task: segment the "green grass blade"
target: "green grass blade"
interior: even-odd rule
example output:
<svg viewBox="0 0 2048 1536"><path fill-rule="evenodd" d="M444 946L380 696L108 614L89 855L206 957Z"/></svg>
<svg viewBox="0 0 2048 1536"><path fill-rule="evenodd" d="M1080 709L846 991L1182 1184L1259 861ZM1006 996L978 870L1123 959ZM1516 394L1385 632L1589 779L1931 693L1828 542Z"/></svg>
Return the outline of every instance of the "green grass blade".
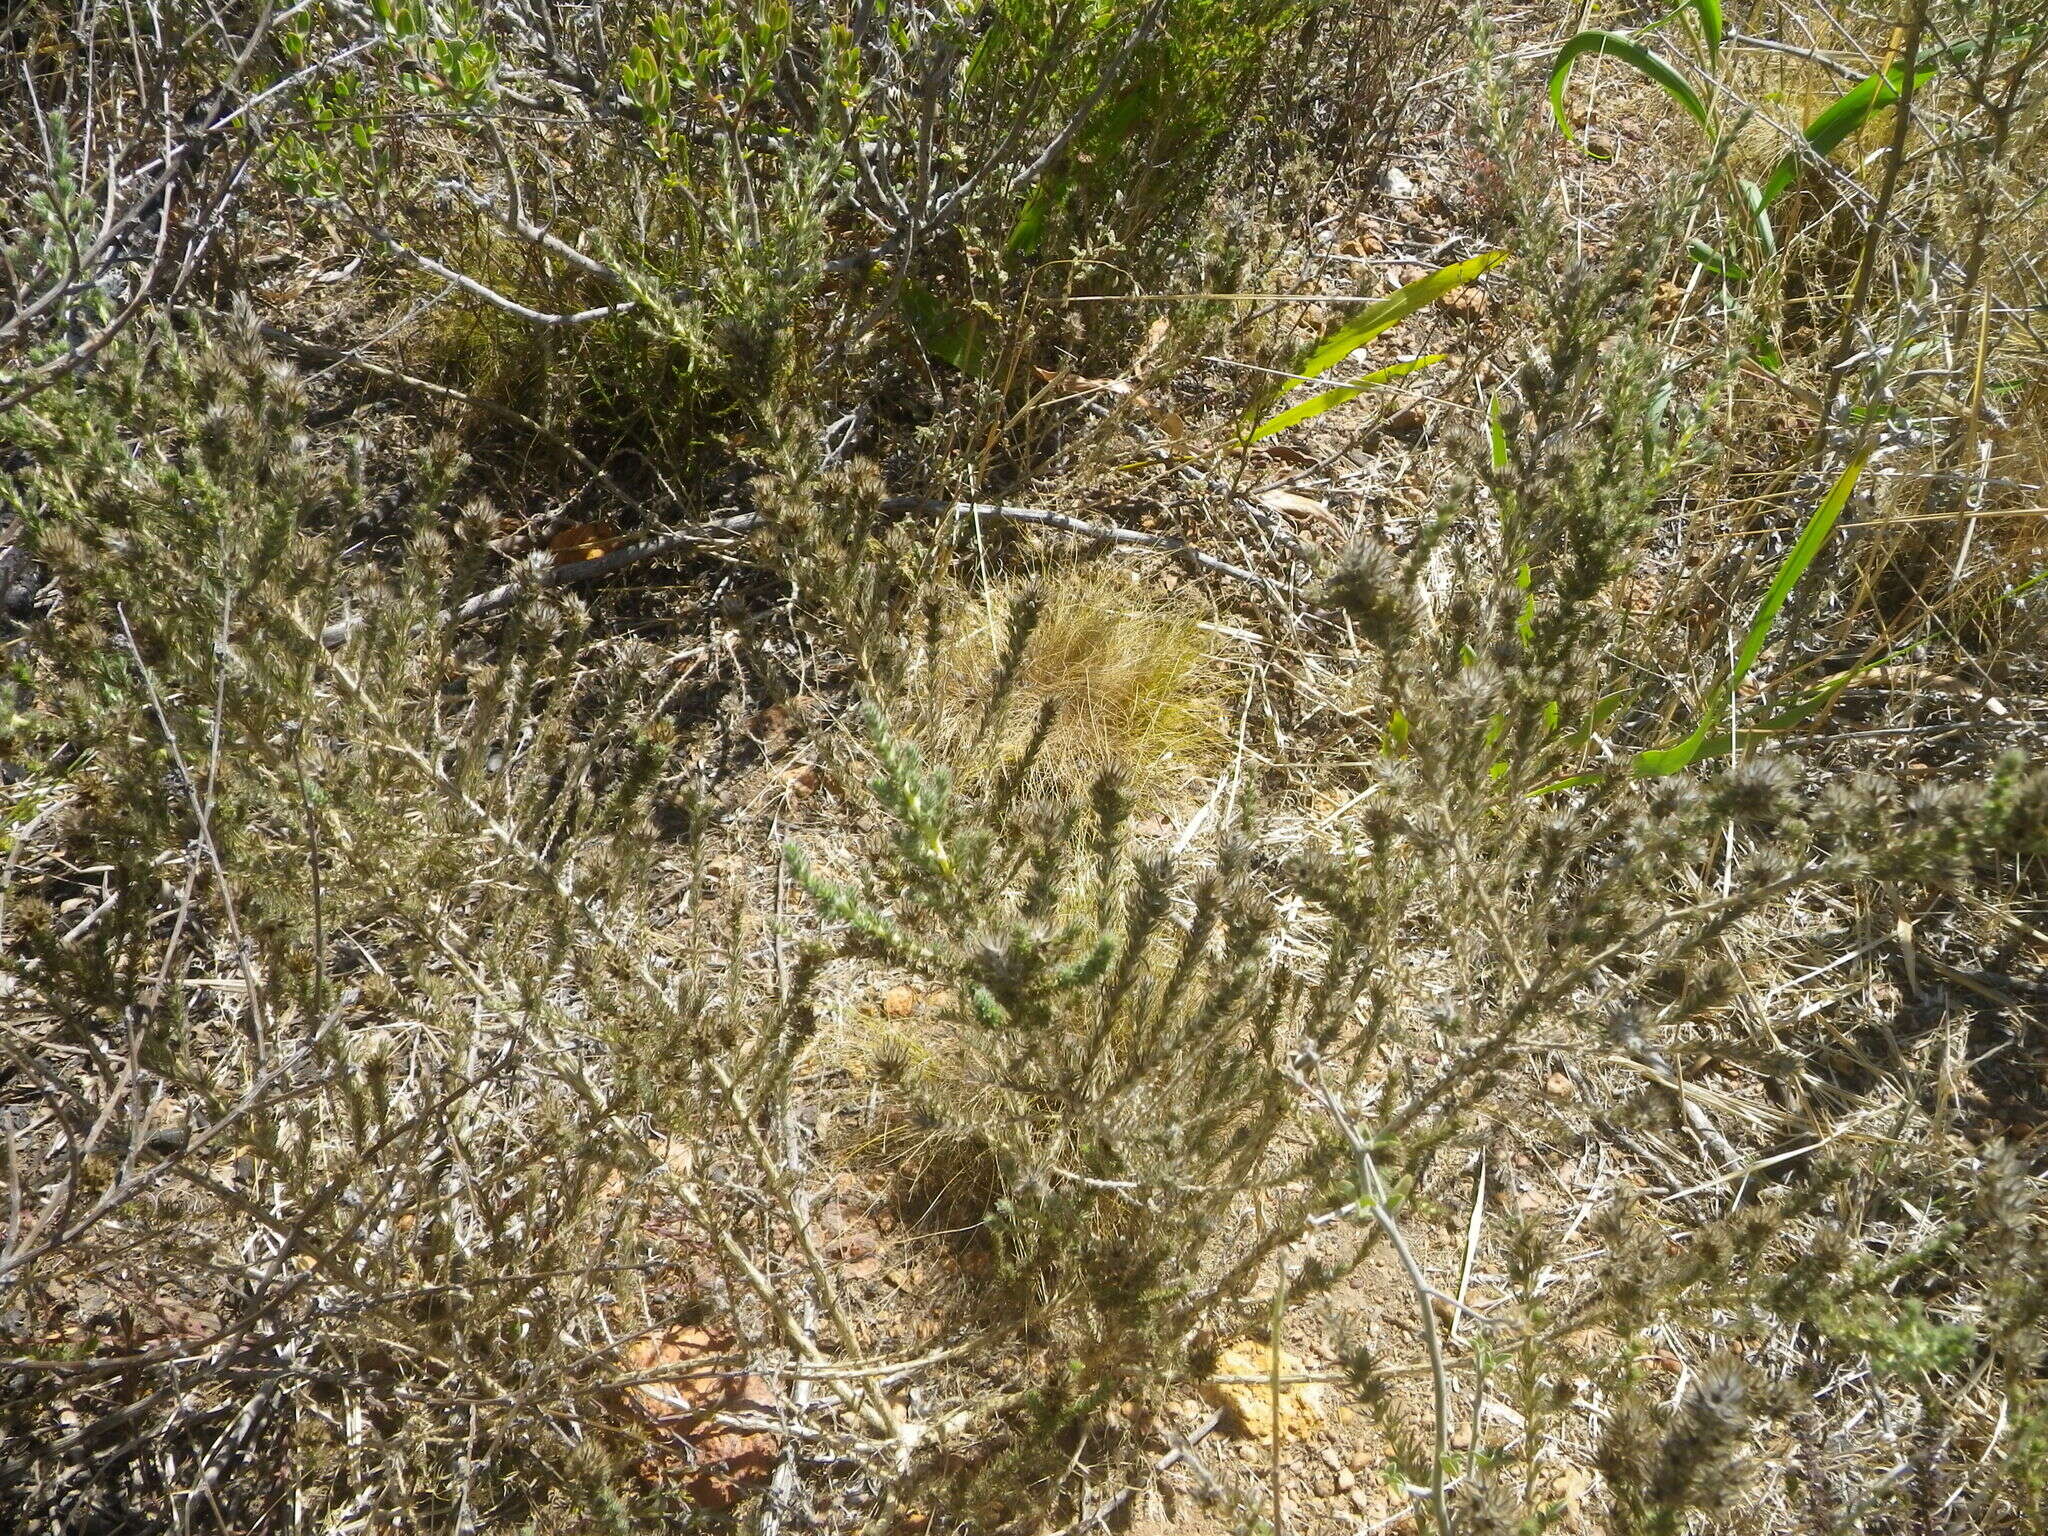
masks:
<svg viewBox="0 0 2048 1536"><path fill-rule="evenodd" d="M1494 251L1446 267L1410 283L1385 298L1366 306L1295 362L1294 374L1315 379L1387 330L1449 292L1472 281L1507 258L1507 252Z"/></svg>
<svg viewBox="0 0 2048 1536"><path fill-rule="evenodd" d="M1688 241L1687 252L1696 263L1714 275L1728 282L1745 283L1749 282L1749 273L1739 263L1698 239Z"/></svg>
<svg viewBox="0 0 2048 1536"><path fill-rule="evenodd" d="M1859 130L1874 114L1898 101L1903 83L1903 70L1897 64L1882 74L1873 74L1849 89L1813 117L1802 132L1807 151L1824 159L1844 140ZM1761 190L1760 206L1766 208L1792 185L1804 157L1799 150L1788 152L1780 161ZM1936 65L1931 63L1915 72L1915 89L1928 83L1936 72Z"/></svg>
<svg viewBox="0 0 2048 1536"><path fill-rule="evenodd" d="M2048 568L2044 568L2014 585L2001 595L2001 600L2010 601L2018 598L2037 586L2048 580Z"/></svg>
<svg viewBox="0 0 2048 1536"><path fill-rule="evenodd" d="M1545 784L1527 792L1527 798L1534 798L1575 788L1585 787L1600 783L1606 775L1596 770L1577 774Z"/></svg>
<svg viewBox="0 0 2048 1536"><path fill-rule="evenodd" d="M1867 456L1856 459L1845 468L1814 513L1770 587L1739 652L1731 686L1741 682L1767 642L1770 631L1792 590L1820 551L1857 484L1867 463Z"/></svg>
<svg viewBox="0 0 2048 1536"><path fill-rule="evenodd" d="M1736 745L1767 743L1815 717L1859 678L1908 654L1926 642L1915 641L1841 672L1787 705L1768 704L1769 714L1734 733ZM1716 733L1711 742L1700 751L1695 760L1708 760L1731 751L1730 733Z"/></svg>
<svg viewBox="0 0 2048 1536"><path fill-rule="evenodd" d="M1720 0L1694 0L1694 7L1709 53L1710 60L1717 62L1719 49L1724 33L1723 13Z"/></svg>
<svg viewBox="0 0 2048 1536"><path fill-rule="evenodd" d="M1854 460L1846 467L1808 521L1799 538L1775 576L1748 629L1729 677L1712 692L1696 729L1682 741L1668 747L1641 751L1634 760L1637 776L1663 776L1680 771L1696 759L1720 725L1728 703L1759 656L1791 592L1817 556L1855 488L1867 463L1867 457Z"/></svg>
<svg viewBox="0 0 2048 1536"><path fill-rule="evenodd" d="M1717 688L1710 698L1699 725L1692 734L1672 746L1639 752L1635 761L1635 772L1638 777L1660 777L1679 772L1698 757L1718 723L1727 696L1725 688Z"/></svg>
<svg viewBox="0 0 2048 1536"><path fill-rule="evenodd" d="M1564 105L1564 91L1573 67L1580 58L1590 54L1610 56L1627 63L1663 89L1711 135L1710 114L1699 96L1670 63L1626 37L1597 29L1582 31L1567 41L1559 51L1549 80L1549 96L1554 118L1568 142L1574 139Z"/></svg>
<svg viewBox="0 0 2048 1536"><path fill-rule="evenodd" d="M1247 444L1255 443L1319 415L1392 379L1408 375L1447 359L1447 354L1430 354L1422 357L1388 366L1351 383L1321 392L1259 424L1246 438Z"/></svg>
<svg viewBox="0 0 2048 1536"><path fill-rule="evenodd" d="M1775 259L1777 252L1775 232L1768 213L1768 203L1761 188L1747 178L1738 178L1739 192L1762 258L1766 261Z"/></svg>

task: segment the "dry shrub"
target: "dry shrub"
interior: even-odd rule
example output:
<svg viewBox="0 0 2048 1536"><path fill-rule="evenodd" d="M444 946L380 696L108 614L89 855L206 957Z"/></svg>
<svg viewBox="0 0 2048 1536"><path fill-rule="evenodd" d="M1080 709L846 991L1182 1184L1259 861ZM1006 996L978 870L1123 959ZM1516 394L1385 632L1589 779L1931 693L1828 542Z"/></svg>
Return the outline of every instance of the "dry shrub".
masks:
<svg viewBox="0 0 2048 1536"><path fill-rule="evenodd" d="M1496 71L1473 179L1518 260L1455 333L1483 395L1449 400L1436 436L1312 463L1280 442L1246 470L1347 483L1349 554L1308 547L1266 501L1251 532L1226 465L1162 462L1136 404L1098 416L1066 381L1228 344L1218 299L1174 309L1068 302L1230 283L1248 225L1333 234L1388 131L1405 59L1360 50L1435 35L1442 9L996 6L263 11L240 41L210 21L185 51L93 47L35 0L4 147L45 165L0 200L28 237L9 239L0 1516L27 1530L775 1530L1113 1526L1156 1475L1174 1386L1210 1374L1212 1345L1301 1327L1365 1275L1380 1339L1329 1350L1389 1444L1390 1485L1463 1533L1704 1523L1858 1535L2039 1529L2048 1407L2041 1388L2048 1250L2038 1191L2048 780L2028 764L2044 699L2034 534L2037 212L2005 201L2039 115L1931 91L1901 197L1870 224L1864 191L1814 175L1784 227L1799 324L1767 273L1752 289L1708 282L1686 249L1731 214L1686 129L1650 155L1654 188L1617 181L1529 131L1543 107ZM1031 587L932 507L1047 469L1061 504L1123 505L1093 494L1088 465L1185 514L1188 539L1237 541L1260 583L1230 596L1115 565L1050 569ZM587 601L542 585L547 532L735 505L758 520ZM1863 496L1787 605L1731 707L1726 659L1823 487L1874 447ZM1226 442L1240 399L1162 363L1142 386L1193 428L1169 447ZM762 798L746 780L801 718L826 722L805 792ZM1170 858L1157 815L1233 761L1226 810ZM852 1058L832 1012L880 974L913 995ZM1388 263L1466 238L1421 197L1374 236ZM195 79L246 53L276 92L217 122ZM227 300L257 288L295 334L330 326L321 378ZM2004 20L2007 60L2048 33L1973 1L1937 18L1951 33ZM208 148L137 244L159 155ZM319 250L271 283L266 218ZM885 1215L924 1279L878 1271ZM1712 717L1682 772L1641 760ZM96 136L78 157L44 113L60 104ZM509 581L486 623L444 616ZM1223 1477L1247 1526L1266 1487ZM1825 709L1797 715L1815 679L1847 680Z"/></svg>

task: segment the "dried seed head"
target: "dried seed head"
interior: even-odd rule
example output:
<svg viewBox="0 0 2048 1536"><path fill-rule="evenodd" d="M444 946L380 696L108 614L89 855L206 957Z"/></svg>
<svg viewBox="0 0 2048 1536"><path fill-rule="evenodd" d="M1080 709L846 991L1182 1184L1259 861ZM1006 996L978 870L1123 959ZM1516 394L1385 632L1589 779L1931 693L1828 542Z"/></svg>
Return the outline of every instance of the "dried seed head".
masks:
<svg viewBox="0 0 2048 1536"><path fill-rule="evenodd" d="M1711 803L1716 814L1744 824L1759 825L1775 821L1783 814L1787 798L1796 785L1798 777L1796 767L1787 759L1773 755L1758 755L1738 760L1725 771L1712 790Z"/></svg>
<svg viewBox="0 0 2048 1536"><path fill-rule="evenodd" d="M1385 547L1375 543L1358 543L1349 550L1325 583L1325 600L1348 616L1366 640L1383 649L1395 649L1407 641L1420 625L1421 609L1419 597L1400 564Z"/></svg>

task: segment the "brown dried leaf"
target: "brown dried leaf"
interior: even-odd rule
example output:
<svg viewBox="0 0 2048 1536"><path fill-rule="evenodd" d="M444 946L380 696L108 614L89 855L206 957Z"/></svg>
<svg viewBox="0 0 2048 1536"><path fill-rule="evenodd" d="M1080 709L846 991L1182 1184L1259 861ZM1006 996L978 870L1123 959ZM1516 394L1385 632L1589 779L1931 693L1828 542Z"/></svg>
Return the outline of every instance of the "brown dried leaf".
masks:
<svg viewBox="0 0 2048 1536"><path fill-rule="evenodd" d="M547 545L556 566L576 563L598 558L624 542L616 527L608 522L589 522L576 524L552 536Z"/></svg>
<svg viewBox="0 0 2048 1536"><path fill-rule="evenodd" d="M1445 312L1458 317L1477 320L1485 317L1490 312L1491 302L1487 292L1475 285L1471 285L1446 294L1438 301L1439 307Z"/></svg>
<svg viewBox="0 0 2048 1536"><path fill-rule="evenodd" d="M1320 516L1328 512L1327 503L1286 489L1271 489L1259 493L1258 500L1271 510L1309 516Z"/></svg>

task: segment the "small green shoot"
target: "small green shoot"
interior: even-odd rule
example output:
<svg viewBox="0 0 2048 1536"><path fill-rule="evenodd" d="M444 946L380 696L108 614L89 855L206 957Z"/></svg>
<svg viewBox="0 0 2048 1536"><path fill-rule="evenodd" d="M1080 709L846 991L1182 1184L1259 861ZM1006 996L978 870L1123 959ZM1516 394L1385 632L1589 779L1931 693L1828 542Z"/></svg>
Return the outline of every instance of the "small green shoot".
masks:
<svg viewBox="0 0 2048 1536"><path fill-rule="evenodd" d="M1290 371L1297 380L1315 381L1385 331L1507 259L1507 252L1493 251L1441 268L1366 306L1301 356ZM1323 412L1379 382L1431 365L1442 358L1434 356L1395 365L1356 383L1331 390L1264 422L1252 422L1272 402L1284 385L1266 391L1246 417L1247 442L1256 441Z"/></svg>
<svg viewBox="0 0 2048 1536"><path fill-rule="evenodd" d="M1356 381L1321 392L1259 424L1245 439L1247 444L1255 443L1322 414L1391 380L1408 375L1447 360L1447 354L1429 354L1421 357L1396 363L1373 372Z"/></svg>
<svg viewBox="0 0 2048 1536"><path fill-rule="evenodd" d="M1549 97L1554 119L1567 141L1576 142L1564 104L1564 91L1575 63L1588 54L1611 56L1629 65L1663 89L1712 136L1711 118L1703 101L1672 65L1634 40L1612 32L1592 29L1575 34L1559 51L1549 79Z"/></svg>
<svg viewBox="0 0 2048 1536"><path fill-rule="evenodd" d="M1637 776L1654 777L1680 772L1700 756L1710 737L1718 730L1735 693L1760 654L1791 591L1817 557L1856 486L1867 463L1867 456L1854 459L1843 471L1807 523L1795 545L1780 568L1751 623L1730 674L1710 695L1697 726L1689 736L1671 746L1639 752L1635 760Z"/></svg>

